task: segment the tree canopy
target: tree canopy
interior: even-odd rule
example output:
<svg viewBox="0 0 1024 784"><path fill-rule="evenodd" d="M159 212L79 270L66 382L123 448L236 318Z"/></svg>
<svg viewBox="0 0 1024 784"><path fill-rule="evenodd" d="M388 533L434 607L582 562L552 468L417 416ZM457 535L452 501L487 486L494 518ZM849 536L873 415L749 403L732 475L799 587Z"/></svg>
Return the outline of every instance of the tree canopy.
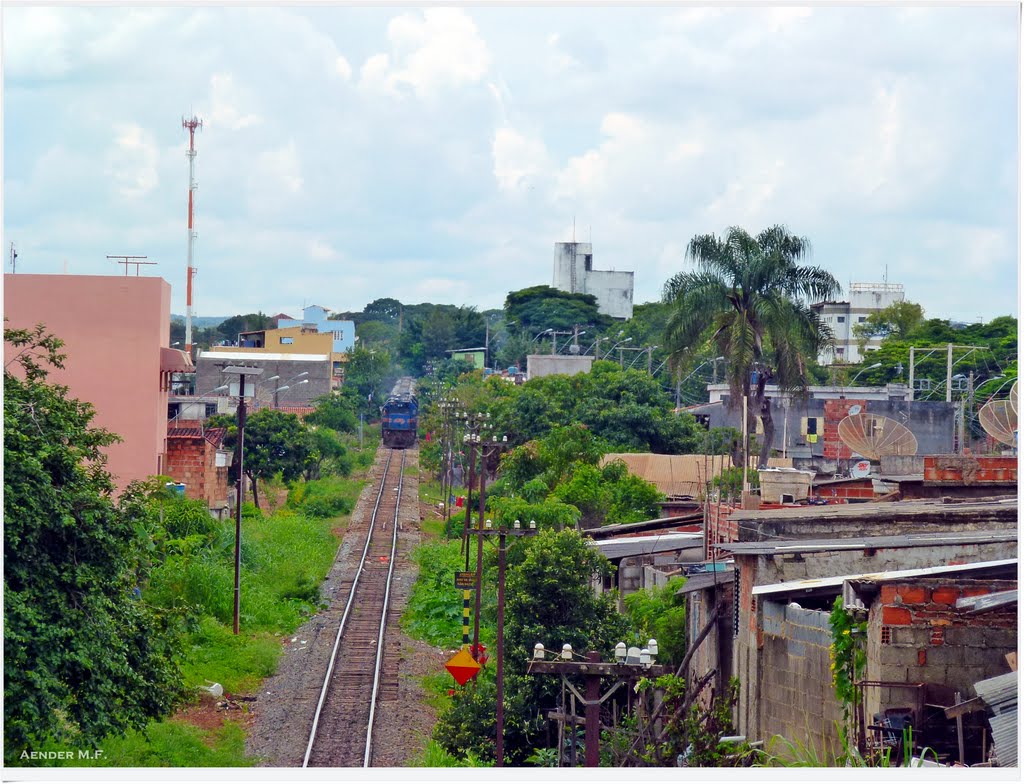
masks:
<svg viewBox="0 0 1024 784"><path fill-rule="evenodd" d="M149 565L145 555L147 510L132 487L116 503L102 450L117 437L92 425L93 407L70 396L68 388L47 382L49 369L63 367L62 343L39 326L33 330L4 329L4 341L15 354L4 371L4 688L5 760L17 766L22 751L50 738L74 739L78 745L98 744L107 734L145 726L149 720L168 712L183 691L177 662L180 651L175 620L138 599L138 587L148 581Z"/></svg>
<svg viewBox="0 0 1024 784"><path fill-rule="evenodd" d="M730 405L735 406L744 397L751 398L751 413L761 418L764 436L759 463L766 464L774 431L770 404L763 391L769 379L784 389L800 389L806 385L806 367L833 338L830 330L810 307L810 302L833 298L841 290L837 281L826 269L798 264L811 251L808 239L789 234L784 226L773 226L754 236L737 227L731 227L721 239L713 235L698 235L688 243L687 256L697 267L692 271L679 273L665 282L664 299L673 308L664 333L672 365L677 365L710 342L727 361L727 377L730 387ZM746 424L748 434L752 429L750 419Z"/></svg>

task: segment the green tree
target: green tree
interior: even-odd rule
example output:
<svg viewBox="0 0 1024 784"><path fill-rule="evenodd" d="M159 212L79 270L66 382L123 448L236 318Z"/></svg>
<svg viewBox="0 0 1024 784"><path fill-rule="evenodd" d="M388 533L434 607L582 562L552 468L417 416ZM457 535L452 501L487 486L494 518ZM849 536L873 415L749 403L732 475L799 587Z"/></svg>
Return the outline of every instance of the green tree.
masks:
<svg viewBox="0 0 1024 784"><path fill-rule="evenodd" d="M423 321L421 334L425 358L430 359L440 359L446 356L445 352L457 346L452 346L455 336L455 327L451 316L439 308L435 308Z"/></svg>
<svg viewBox="0 0 1024 784"><path fill-rule="evenodd" d="M245 429L243 471L251 482L254 503L259 509L258 480L268 480L280 472L287 483L302 476L309 453L309 443L305 436L302 424L297 415L273 409L260 409L247 418Z"/></svg>
<svg viewBox="0 0 1024 784"><path fill-rule="evenodd" d="M236 315L224 320L216 329L222 339L227 340L233 343L237 341L239 333L244 332L274 328L275 322L273 318L261 312L242 315Z"/></svg>
<svg viewBox="0 0 1024 784"><path fill-rule="evenodd" d="M511 292L506 296L505 309L509 322L513 321L532 338L536 333L546 329L566 330L578 325L591 325L604 328L613 322L610 318L599 313L595 295L565 292L547 285L539 285Z"/></svg>
<svg viewBox="0 0 1024 784"><path fill-rule="evenodd" d="M92 427L93 407L70 396L68 388L46 382L50 367L63 368L62 342L39 326L31 330L4 329L4 340L11 354L4 371L4 692L5 761L22 766L20 754L51 738L81 746L97 746L107 734L145 727L149 720L166 714L182 695L179 637L173 616L162 614L137 598L137 590L149 576L147 524L153 523L152 514L132 487L115 504L113 483L105 467L104 448L118 439L112 433Z"/></svg>
<svg viewBox="0 0 1024 784"><path fill-rule="evenodd" d="M305 443L304 448L305 455L304 459L303 476L308 481L319 479L327 467L331 472L346 476L351 473L352 462L336 431L326 427L309 427L304 430Z"/></svg>
<svg viewBox="0 0 1024 784"><path fill-rule="evenodd" d="M723 239L708 234L694 237L688 244L687 257L697 264L695 271L678 273L665 283L664 300L673 307L664 335L673 365L682 363L689 354L699 351L708 339L727 360L726 374L730 387L730 404L735 411L744 396L750 401L746 433L752 432L752 416L760 417L764 434L759 463L766 465L775 429L765 385L770 379L787 391L806 389L806 364L834 339L829 329L810 307L809 302L835 297L841 288L833 276L822 268L797 264L811 249L807 240L788 233L784 226L774 226L753 237L739 227L730 228Z"/></svg>
<svg viewBox="0 0 1024 784"><path fill-rule="evenodd" d="M347 396L340 393L331 393L315 400L316 409L305 417L305 423L329 428L339 433L350 433L355 431L357 424L357 415L355 411L356 402L351 396Z"/></svg>
<svg viewBox="0 0 1024 784"><path fill-rule="evenodd" d="M644 648L650 638L658 641L658 662L677 666L686 654L686 621L685 600L677 594L687 579L682 577L673 577L661 588L639 590L625 597L624 602L630 625L634 632L632 644Z"/></svg>
<svg viewBox="0 0 1024 784"><path fill-rule="evenodd" d="M544 745L542 715L554 706L560 689L556 678L525 675L526 664L538 640L555 649L568 642L579 653L593 648L610 656L616 642L625 636L625 618L616 612L613 594L595 594L590 581L611 574L612 565L573 530L557 531L545 531L511 546L507 581L504 667L505 677L505 752L507 765L521 765L536 746ZM494 760L495 712L496 697L490 673L480 676L478 686L457 690L447 711L439 717L433 737L451 753L460 755L470 750L485 760Z"/></svg>
<svg viewBox="0 0 1024 784"><path fill-rule="evenodd" d="M877 312L869 314L864 322L853 326L853 333L857 337L862 354L868 340L874 337L879 337L883 338L891 336L900 340L906 339L909 334L924 320L924 309L918 304L907 301L901 301L893 304Z"/></svg>

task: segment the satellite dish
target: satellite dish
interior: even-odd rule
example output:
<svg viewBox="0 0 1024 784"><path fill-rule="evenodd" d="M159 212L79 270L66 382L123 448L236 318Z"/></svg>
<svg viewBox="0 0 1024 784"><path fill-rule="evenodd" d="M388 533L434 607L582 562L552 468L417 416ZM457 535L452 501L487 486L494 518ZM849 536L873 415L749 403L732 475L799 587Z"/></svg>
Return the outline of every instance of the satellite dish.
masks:
<svg viewBox="0 0 1024 784"><path fill-rule="evenodd" d="M1017 381L1014 381L1009 394L1009 403L1015 416L1018 408L1018 392Z"/></svg>
<svg viewBox="0 0 1024 784"><path fill-rule="evenodd" d="M851 406L848 412L848 416L854 416L860 414L862 409L861 405L856 404Z"/></svg>
<svg viewBox="0 0 1024 784"><path fill-rule="evenodd" d="M838 434L841 441L852 450L870 460L877 460L883 455L913 455L917 453L918 444L915 436L908 428L893 419L879 415L862 413L844 418L838 425Z"/></svg>
<svg viewBox="0 0 1024 784"><path fill-rule="evenodd" d="M864 478L870 475L871 465L869 460L861 458L852 463L850 469L850 475L854 478Z"/></svg>
<svg viewBox="0 0 1024 784"><path fill-rule="evenodd" d="M989 401L978 412L979 421L986 433L998 441L1010 446L1016 446L1017 415L1009 400L1003 400Z"/></svg>

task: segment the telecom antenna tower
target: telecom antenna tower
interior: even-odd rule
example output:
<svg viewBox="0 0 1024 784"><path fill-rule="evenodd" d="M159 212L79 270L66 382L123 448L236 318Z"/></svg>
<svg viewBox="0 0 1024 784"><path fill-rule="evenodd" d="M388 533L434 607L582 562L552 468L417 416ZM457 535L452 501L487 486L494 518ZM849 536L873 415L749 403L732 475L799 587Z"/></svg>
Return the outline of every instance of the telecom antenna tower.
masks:
<svg viewBox="0 0 1024 784"><path fill-rule="evenodd" d="M193 116L189 119L182 118L182 127L189 130L189 148L186 154L189 161L188 221L187 279L186 286L186 321L185 350L191 358L192 344L192 322L193 308L192 287L195 271L193 264L194 241L195 237L193 218L194 192L196 188L194 176L194 163L196 152L194 145L195 130L202 127L202 121Z"/></svg>

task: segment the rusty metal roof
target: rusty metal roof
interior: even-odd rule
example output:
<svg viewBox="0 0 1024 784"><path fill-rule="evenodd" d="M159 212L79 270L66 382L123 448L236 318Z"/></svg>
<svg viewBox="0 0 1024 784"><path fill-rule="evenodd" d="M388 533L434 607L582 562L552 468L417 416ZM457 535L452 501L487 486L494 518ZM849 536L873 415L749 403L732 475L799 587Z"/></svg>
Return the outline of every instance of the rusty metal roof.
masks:
<svg viewBox="0 0 1024 784"><path fill-rule="evenodd" d="M706 482L718 476L724 468L731 466L731 458L726 455L705 456L701 455L664 455L649 453L611 453L604 456L601 461L601 467L615 460L623 460L631 474L654 484L664 495L694 495L703 494Z"/></svg>

